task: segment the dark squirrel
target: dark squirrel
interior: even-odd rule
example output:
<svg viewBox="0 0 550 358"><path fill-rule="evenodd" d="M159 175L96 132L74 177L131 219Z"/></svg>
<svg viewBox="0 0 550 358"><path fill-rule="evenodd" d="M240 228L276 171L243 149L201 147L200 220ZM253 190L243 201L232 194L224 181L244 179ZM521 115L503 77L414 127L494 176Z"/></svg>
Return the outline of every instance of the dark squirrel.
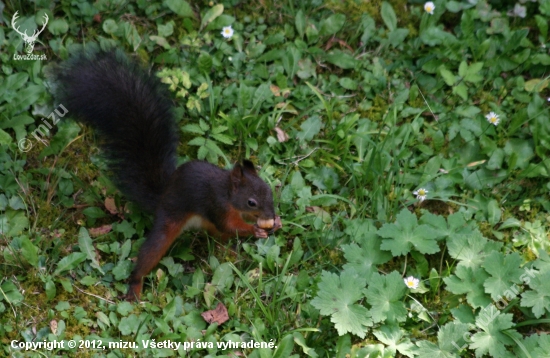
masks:
<svg viewBox="0 0 550 358"><path fill-rule="evenodd" d="M178 138L172 103L166 86L155 76L119 51L96 51L81 53L56 67L53 72L53 90L58 102L64 105L75 119L93 127L99 135L101 147L116 186L126 197L154 215L154 224L139 252L136 265L130 277L127 299L139 299L142 291L142 280L157 264L183 230L193 228L206 230L211 235L222 238L250 236L265 238L271 232L281 227L280 217L275 215L271 189L257 174L253 164L246 160L229 171L203 161L190 161L176 168L176 152ZM256 225L246 222L256 220Z"/></svg>

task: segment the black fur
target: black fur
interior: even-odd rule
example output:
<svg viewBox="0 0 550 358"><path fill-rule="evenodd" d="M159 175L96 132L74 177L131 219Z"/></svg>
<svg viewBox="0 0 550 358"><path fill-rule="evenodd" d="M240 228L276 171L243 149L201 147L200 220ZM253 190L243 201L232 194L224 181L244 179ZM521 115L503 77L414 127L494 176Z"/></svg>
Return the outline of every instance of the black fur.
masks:
<svg viewBox="0 0 550 358"><path fill-rule="evenodd" d="M54 69L54 92L58 102L67 108L71 116L92 127L98 132L104 155L108 161L108 167L113 173L114 181L118 188L130 199L149 212L153 213L168 182L176 167L176 151L178 140L172 105L167 89L154 74L149 73L134 60L129 60L121 51L87 51L79 54Z"/></svg>

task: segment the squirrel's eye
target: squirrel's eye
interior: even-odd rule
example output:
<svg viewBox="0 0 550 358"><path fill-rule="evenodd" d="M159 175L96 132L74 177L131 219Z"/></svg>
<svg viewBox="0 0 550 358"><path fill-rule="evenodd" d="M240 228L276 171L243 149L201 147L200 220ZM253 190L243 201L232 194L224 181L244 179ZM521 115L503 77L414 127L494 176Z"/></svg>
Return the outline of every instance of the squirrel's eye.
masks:
<svg viewBox="0 0 550 358"><path fill-rule="evenodd" d="M256 200L252 199L248 199L248 206L251 207L257 207L257 204Z"/></svg>

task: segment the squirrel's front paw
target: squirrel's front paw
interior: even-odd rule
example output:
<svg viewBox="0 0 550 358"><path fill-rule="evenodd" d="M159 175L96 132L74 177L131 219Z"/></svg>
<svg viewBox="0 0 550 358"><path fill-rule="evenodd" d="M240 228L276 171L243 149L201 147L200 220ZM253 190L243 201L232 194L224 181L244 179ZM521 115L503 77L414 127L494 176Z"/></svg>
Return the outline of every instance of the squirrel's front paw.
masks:
<svg viewBox="0 0 550 358"><path fill-rule="evenodd" d="M254 236L257 238L267 238L268 236L268 232L264 229L261 228L256 225L254 225Z"/></svg>

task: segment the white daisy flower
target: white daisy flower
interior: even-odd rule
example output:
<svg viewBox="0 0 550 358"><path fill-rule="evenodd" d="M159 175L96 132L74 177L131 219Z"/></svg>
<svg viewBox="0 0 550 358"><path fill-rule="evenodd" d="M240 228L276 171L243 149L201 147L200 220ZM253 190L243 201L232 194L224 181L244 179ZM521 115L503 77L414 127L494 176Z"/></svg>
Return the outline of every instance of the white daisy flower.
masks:
<svg viewBox="0 0 550 358"><path fill-rule="evenodd" d="M413 193L417 198L421 202L425 200L427 196L428 190L424 189L425 188L421 188L413 192Z"/></svg>
<svg viewBox="0 0 550 358"><path fill-rule="evenodd" d="M221 34L226 38L228 39L232 37L234 33L234 31L231 26L225 26L227 27L223 27Z"/></svg>
<svg viewBox="0 0 550 358"><path fill-rule="evenodd" d="M435 7L435 4L433 2L429 1L425 3L424 6L425 11L431 15L433 15Z"/></svg>
<svg viewBox="0 0 550 358"><path fill-rule="evenodd" d="M489 123L490 123L496 126L499 124L500 120L499 116L494 112L491 112L485 116Z"/></svg>
<svg viewBox="0 0 550 358"><path fill-rule="evenodd" d="M406 278L405 277L404 282L405 284L408 288L413 289L417 289L419 285L420 280L412 276L410 276Z"/></svg>

